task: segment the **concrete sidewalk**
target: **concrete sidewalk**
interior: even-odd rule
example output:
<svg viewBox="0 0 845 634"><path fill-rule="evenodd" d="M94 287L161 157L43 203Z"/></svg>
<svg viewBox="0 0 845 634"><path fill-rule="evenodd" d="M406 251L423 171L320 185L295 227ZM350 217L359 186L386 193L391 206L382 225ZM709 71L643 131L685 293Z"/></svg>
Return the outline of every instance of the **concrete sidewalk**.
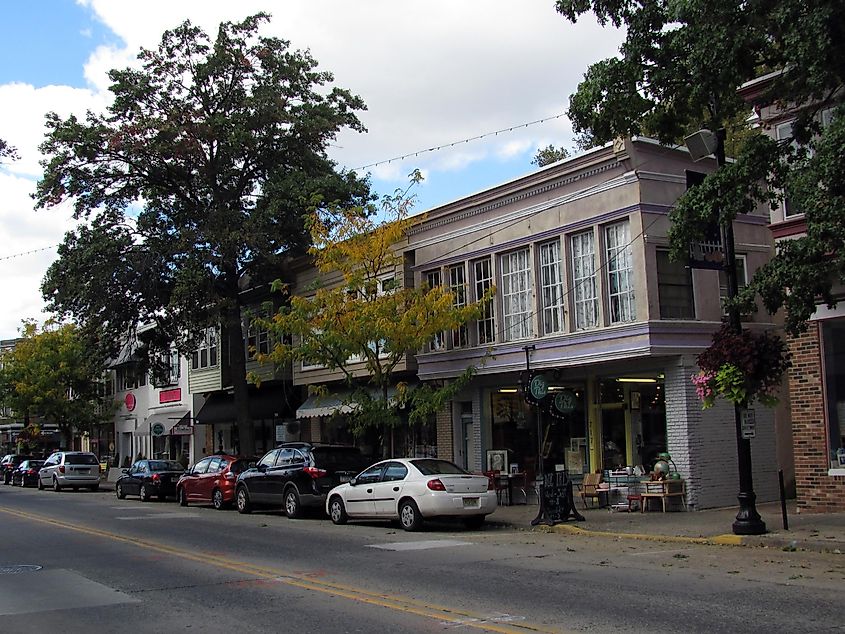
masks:
<svg viewBox="0 0 845 634"><path fill-rule="evenodd" d="M799 514L795 512L795 501L787 501L789 531L783 529L780 503L757 504L758 511L767 525L768 533L758 536L738 536L732 534L732 526L738 507L688 512L668 512L650 511L645 513L582 508L578 504L578 510L585 518L584 522L570 521L549 527L542 525L531 527L531 520L538 516L537 504L527 505L501 506L488 518L488 522L516 528L544 530L563 533L624 539L729 545L758 546L790 550L802 550L845 554L845 513L813 514Z"/></svg>

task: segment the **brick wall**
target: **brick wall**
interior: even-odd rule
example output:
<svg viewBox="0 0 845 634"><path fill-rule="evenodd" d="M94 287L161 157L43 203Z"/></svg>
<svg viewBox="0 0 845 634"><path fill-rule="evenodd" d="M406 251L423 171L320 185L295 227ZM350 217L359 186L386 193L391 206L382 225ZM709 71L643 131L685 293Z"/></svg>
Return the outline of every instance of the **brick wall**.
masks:
<svg viewBox="0 0 845 634"><path fill-rule="evenodd" d="M454 444L453 421L453 406L452 402L448 402L444 406L436 415L436 428L438 457L450 461L454 461Z"/></svg>
<svg viewBox="0 0 845 634"><path fill-rule="evenodd" d="M829 462L827 447L827 432L824 408L823 382L819 326L818 322L811 322L808 331L788 341L793 363L789 376L797 499L799 511L811 513L845 511L845 478L828 476Z"/></svg>
<svg viewBox="0 0 845 634"><path fill-rule="evenodd" d="M734 405L719 398L711 409L702 410L690 377L699 370L691 357L684 357L666 366L665 375L667 434L667 448L678 470L687 481L687 500L690 507L698 509L738 505L737 494L739 490ZM754 406L756 417L756 437L751 441L754 488L758 501L770 501L778 499L777 460L773 410L759 405Z"/></svg>

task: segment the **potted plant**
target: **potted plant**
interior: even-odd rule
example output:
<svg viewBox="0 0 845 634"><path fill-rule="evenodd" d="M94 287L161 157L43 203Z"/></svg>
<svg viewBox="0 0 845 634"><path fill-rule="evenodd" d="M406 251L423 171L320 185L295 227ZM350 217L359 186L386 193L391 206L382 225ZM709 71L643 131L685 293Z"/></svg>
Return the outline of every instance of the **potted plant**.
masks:
<svg viewBox="0 0 845 634"><path fill-rule="evenodd" d="M784 372L791 366L790 356L785 344L779 337L768 332L754 333L746 329L737 332L726 323L714 335L712 345L698 356L699 372L691 377L703 409L711 408L717 397L722 397L736 405L748 408L755 400L769 407L774 406L779 400L774 396L781 383Z"/></svg>

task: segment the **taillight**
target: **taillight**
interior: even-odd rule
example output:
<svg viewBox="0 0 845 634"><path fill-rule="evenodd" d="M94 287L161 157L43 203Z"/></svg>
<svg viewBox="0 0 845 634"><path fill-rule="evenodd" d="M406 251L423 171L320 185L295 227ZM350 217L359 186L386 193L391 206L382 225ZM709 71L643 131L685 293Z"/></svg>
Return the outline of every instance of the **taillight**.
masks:
<svg viewBox="0 0 845 634"><path fill-rule="evenodd" d="M59 465L58 471L61 473L65 473L65 467L66 466L62 465L60 467Z"/></svg>
<svg viewBox="0 0 845 634"><path fill-rule="evenodd" d="M427 488L433 491L447 491L445 486L440 479L435 478L427 482Z"/></svg>
<svg viewBox="0 0 845 634"><path fill-rule="evenodd" d="M36 473L35 469L28 469L26 473L30 475L34 475Z"/></svg>
<svg viewBox="0 0 845 634"><path fill-rule="evenodd" d="M487 490L490 491L495 491L496 489L496 484L494 478L495 477L488 477L488 485Z"/></svg>
<svg viewBox="0 0 845 634"><path fill-rule="evenodd" d="M308 474L311 478L315 479L327 476L327 471L325 470L310 466L303 467L304 472Z"/></svg>
<svg viewBox="0 0 845 634"><path fill-rule="evenodd" d="M158 473L154 473L152 476L152 481L157 482L161 481L160 480L160 476Z"/></svg>

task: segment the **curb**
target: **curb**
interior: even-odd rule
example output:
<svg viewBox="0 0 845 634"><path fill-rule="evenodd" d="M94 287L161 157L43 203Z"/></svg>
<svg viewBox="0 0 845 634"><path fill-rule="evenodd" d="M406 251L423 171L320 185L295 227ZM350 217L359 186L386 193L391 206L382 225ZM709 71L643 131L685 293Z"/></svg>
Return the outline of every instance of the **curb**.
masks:
<svg viewBox="0 0 845 634"><path fill-rule="evenodd" d="M698 537L633 533L622 533L606 531L584 529L577 526L564 524L536 527L545 532L550 532L574 535L584 537L599 537L615 539L628 539L638 541L726 546L739 546L755 548L774 548L792 551L802 550L823 553L840 554L844 552L841 543L826 544L813 541L775 537L747 536L728 534L717 535L710 537Z"/></svg>

